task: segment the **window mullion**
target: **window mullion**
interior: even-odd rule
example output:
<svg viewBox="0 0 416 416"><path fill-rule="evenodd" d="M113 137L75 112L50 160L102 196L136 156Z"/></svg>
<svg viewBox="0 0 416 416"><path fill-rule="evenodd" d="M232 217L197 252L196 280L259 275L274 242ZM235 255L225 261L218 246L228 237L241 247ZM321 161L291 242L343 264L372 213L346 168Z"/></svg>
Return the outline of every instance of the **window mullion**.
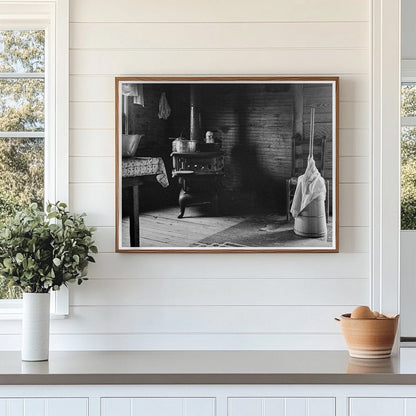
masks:
<svg viewBox="0 0 416 416"><path fill-rule="evenodd" d="M1 73L0 71L0 79L45 79L45 73L16 73Z"/></svg>
<svg viewBox="0 0 416 416"><path fill-rule="evenodd" d="M416 117L402 117L401 120L401 126L404 127L416 127Z"/></svg>
<svg viewBox="0 0 416 416"><path fill-rule="evenodd" d="M44 138L45 136L45 132L43 131L34 131L16 132L12 132L6 131L8 132L1 132L0 130L0 138Z"/></svg>

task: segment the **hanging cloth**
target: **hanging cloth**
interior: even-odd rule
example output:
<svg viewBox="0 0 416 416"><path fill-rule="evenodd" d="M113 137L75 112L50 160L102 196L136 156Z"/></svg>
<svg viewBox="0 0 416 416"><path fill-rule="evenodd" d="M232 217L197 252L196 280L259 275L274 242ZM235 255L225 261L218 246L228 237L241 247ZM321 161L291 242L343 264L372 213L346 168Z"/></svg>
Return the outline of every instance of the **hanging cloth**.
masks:
<svg viewBox="0 0 416 416"><path fill-rule="evenodd" d="M314 124L315 112L315 108L311 107L311 121L310 134L309 151L307 167L304 174L299 177L291 209L291 215L295 218L313 201L321 196L325 201L326 195L326 186L324 180L316 167L313 155Z"/></svg>
<svg viewBox="0 0 416 416"><path fill-rule="evenodd" d="M158 115L159 119L162 119L167 120L171 113L171 108L168 103L165 92L162 92L159 103L159 111Z"/></svg>
<svg viewBox="0 0 416 416"><path fill-rule="evenodd" d="M126 97L130 96L133 97L133 103L136 104L140 105L144 107L144 101L143 84L122 84L122 95Z"/></svg>

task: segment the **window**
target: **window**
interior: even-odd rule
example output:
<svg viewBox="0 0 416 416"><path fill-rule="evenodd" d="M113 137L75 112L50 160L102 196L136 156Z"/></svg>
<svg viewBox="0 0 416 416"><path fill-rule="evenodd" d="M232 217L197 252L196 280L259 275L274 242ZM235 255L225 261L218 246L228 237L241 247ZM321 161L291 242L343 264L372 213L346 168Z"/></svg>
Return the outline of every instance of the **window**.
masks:
<svg viewBox="0 0 416 416"><path fill-rule="evenodd" d="M44 202L44 159L45 137L45 30L0 30L0 185L0 221L12 215L14 211L35 201L41 207ZM0 299L9 298L21 298L21 292L16 288L6 286L0 278Z"/></svg>
<svg viewBox="0 0 416 416"><path fill-rule="evenodd" d="M68 14L68 0L53 0L48 2L33 0L29 2L21 0L0 0L0 197L0 220L11 213L14 208L33 201L41 205L46 201L68 201ZM19 311L22 301L9 298L19 298L20 292L2 287L0 279L0 314ZM67 292L64 290L52 296L54 313L66 314L68 305Z"/></svg>
<svg viewBox="0 0 416 416"><path fill-rule="evenodd" d="M407 77L402 81L401 94L401 230L416 230L416 78Z"/></svg>

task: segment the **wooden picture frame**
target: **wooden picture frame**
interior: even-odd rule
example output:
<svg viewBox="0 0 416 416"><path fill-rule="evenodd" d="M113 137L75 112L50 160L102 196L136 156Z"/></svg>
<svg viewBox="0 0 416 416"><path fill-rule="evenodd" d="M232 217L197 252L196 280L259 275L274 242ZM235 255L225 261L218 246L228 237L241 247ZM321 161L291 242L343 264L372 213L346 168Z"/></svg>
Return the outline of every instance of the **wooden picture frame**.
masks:
<svg viewBox="0 0 416 416"><path fill-rule="evenodd" d="M274 253L281 252L339 252L339 77L250 77L115 77L116 187L116 252Z"/></svg>

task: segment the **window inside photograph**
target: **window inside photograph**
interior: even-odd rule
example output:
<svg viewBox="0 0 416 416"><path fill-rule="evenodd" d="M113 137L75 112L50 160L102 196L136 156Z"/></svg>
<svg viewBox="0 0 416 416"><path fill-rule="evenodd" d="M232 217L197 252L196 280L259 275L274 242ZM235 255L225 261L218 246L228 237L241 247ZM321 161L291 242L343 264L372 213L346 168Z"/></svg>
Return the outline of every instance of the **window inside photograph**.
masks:
<svg viewBox="0 0 416 416"><path fill-rule="evenodd" d="M24 206L34 202L41 208L44 203L45 128L45 30L0 30L0 187L0 221L4 221ZM3 284L0 277L0 299L21 298L21 293L13 288L7 287Z"/></svg>

